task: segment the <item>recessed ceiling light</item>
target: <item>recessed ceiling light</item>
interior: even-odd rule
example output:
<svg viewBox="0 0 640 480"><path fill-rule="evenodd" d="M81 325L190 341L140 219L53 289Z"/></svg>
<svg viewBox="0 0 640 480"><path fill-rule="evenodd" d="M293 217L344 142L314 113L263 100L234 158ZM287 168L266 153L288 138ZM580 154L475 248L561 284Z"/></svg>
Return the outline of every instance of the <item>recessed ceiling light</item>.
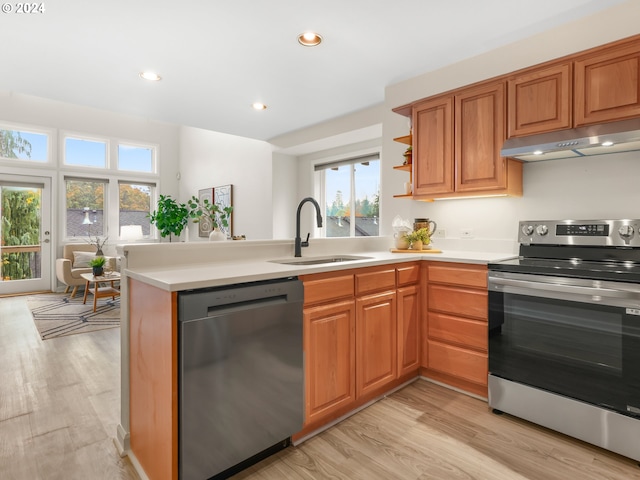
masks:
<svg viewBox="0 0 640 480"><path fill-rule="evenodd" d="M607 147L614 145L612 141L606 141L602 143L602 146Z"/></svg>
<svg viewBox="0 0 640 480"><path fill-rule="evenodd" d="M322 41L322 37L318 34L314 32L306 32L298 36L298 41L301 45L310 47L319 45Z"/></svg>
<svg viewBox="0 0 640 480"><path fill-rule="evenodd" d="M537 150L532 153L535 155L541 155L543 152L541 150Z"/></svg>
<svg viewBox="0 0 640 480"><path fill-rule="evenodd" d="M266 105L262 103L257 102L252 104L252 107L257 110L263 110L267 109L267 107Z"/></svg>
<svg viewBox="0 0 640 480"><path fill-rule="evenodd" d="M147 71L145 72L140 72L139 76L143 79L150 81L160 81L162 77L156 73L154 72Z"/></svg>

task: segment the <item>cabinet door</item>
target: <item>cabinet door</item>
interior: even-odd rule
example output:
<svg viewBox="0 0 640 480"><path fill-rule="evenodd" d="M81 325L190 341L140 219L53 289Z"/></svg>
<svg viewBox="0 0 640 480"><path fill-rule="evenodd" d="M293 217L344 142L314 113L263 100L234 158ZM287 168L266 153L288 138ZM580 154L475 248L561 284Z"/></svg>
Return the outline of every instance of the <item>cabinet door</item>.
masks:
<svg viewBox="0 0 640 480"><path fill-rule="evenodd" d="M567 62L562 64L526 71L508 80L508 138L570 128L572 124L572 90L571 63Z"/></svg>
<svg viewBox="0 0 640 480"><path fill-rule="evenodd" d="M329 415L355 401L355 307L353 299L328 305L304 309L305 392L305 425Z"/></svg>
<svg viewBox="0 0 640 480"><path fill-rule="evenodd" d="M414 143L413 150L413 196L419 196L453 192L454 185L453 180L453 101L451 96L446 96L433 99L422 102L413 108Z"/></svg>
<svg viewBox="0 0 640 480"><path fill-rule="evenodd" d="M506 160L499 155L506 136L505 119L505 104L504 100L505 82L498 82L470 88L462 91L455 96L455 188L457 192L488 191L507 188L507 175Z"/></svg>
<svg viewBox="0 0 640 480"><path fill-rule="evenodd" d="M398 356L398 377L417 371L420 365L420 342L419 287L416 285L397 289L397 301L398 305L397 316L397 324L398 340L397 344Z"/></svg>
<svg viewBox="0 0 640 480"><path fill-rule="evenodd" d="M637 41L634 45L627 45L606 50L575 62L574 66L575 74L575 98L574 102L576 126L624 119L640 115L640 46Z"/></svg>
<svg viewBox="0 0 640 480"><path fill-rule="evenodd" d="M356 327L357 331L356 360L357 369L356 378L356 394L357 398L370 393L383 390L384 386L396 378L397 364L397 349L396 292L392 291L367 296L356 299Z"/></svg>

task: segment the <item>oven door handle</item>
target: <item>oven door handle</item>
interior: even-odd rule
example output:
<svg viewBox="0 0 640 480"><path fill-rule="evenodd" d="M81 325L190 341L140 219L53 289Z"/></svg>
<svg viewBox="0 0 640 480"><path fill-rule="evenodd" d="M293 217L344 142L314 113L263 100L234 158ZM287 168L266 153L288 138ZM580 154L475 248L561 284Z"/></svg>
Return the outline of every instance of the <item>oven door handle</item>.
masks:
<svg viewBox="0 0 640 480"><path fill-rule="evenodd" d="M618 307L640 309L640 291L632 291L624 288L616 289L596 287L569 285L563 283L545 282L496 277L489 277L489 290L506 293L517 294L570 301L574 301Z"/></svg>

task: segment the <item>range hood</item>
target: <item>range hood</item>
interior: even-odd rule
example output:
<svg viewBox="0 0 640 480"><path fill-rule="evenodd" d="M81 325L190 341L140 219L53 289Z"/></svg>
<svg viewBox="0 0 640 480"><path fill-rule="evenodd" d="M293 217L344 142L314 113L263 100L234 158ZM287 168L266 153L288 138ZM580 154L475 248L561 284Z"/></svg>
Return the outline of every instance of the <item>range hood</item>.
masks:
<svg viewBox="0 0 640 480"><path fill-rule="evenodd" d="M640 117L628 120L594 125L522 137L511 138L505 142L501 151L501 156L514 158L526 161L541 161L595 155L600 155L640 150Z"/></svg>

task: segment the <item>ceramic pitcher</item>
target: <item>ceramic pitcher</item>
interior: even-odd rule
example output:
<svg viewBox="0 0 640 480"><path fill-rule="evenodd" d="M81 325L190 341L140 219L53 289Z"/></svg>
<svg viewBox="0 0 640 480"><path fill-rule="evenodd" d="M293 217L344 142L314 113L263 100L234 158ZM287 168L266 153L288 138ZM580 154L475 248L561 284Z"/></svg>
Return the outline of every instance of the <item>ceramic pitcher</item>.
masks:
<svg viewBox="0 0 640 480"><path fill-rule="evenodd" d="M437 227L436 222L431 220L428 218L415 218L413 227L415 232L416 231L422 228L426 228L429 230L429 234L432 235L436 231Z"/></svg>

